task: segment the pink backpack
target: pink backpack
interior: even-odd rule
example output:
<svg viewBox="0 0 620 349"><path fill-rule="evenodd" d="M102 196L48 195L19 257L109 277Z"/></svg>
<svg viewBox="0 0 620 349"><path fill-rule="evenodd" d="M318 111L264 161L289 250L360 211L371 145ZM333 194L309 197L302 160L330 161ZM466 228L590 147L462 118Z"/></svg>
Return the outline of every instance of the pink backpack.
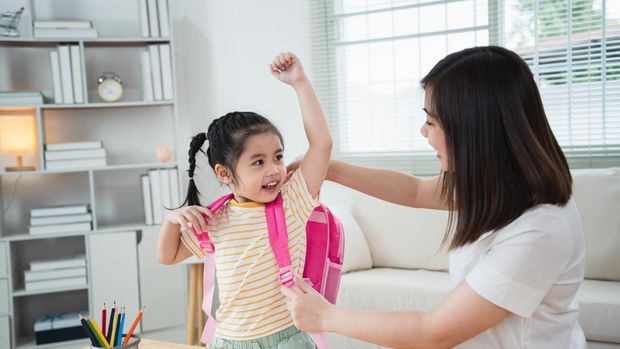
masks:
<svg viewBox="0 0 620 349"><path fill-rule="evenodd" d="M344 234L342 224L331 212L327 207L321 204L314 209L306 225L306 256L303 274L303 278L318 292L330 302L335 304L340 282L341 272L344 254ZM265 206L270 243L280 269L280 279L283 285L290 287L294 287L293 274L291 268L291 261L288 246L288 235L282 198L279 194L276 199ZM204 290L202 309L209 316L202 335L201 341L206 344L212 342L217 324L211 311L215 285L215 249L207 232L200 234L194 232L202 248L206 251L203 286ZM232 193L218 199L208 206L209 210L215 213L232 198ZM328 349L327 342L322 333L309 333L319 349Z"/></svg>

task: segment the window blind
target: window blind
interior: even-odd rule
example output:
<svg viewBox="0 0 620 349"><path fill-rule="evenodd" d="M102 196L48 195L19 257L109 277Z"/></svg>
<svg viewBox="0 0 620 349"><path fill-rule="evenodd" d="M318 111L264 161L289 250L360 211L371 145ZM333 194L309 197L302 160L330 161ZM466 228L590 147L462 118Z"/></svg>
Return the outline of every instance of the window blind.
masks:
<svg viewBox="0 0 620 349"><path fill-rule="evenodd" d="M573 167L620 165L620 2L588 0L325 0L311 2L311 21L312 77L329 119L335 142L335 157L363 165L391 168L423 175L437 174L440 168L434 151L419 132L425 118L423 111L423 93L418 82L443 56L467 47L493 44L504 46L517 52L527 61L536 77L551 126Z"/></svg>

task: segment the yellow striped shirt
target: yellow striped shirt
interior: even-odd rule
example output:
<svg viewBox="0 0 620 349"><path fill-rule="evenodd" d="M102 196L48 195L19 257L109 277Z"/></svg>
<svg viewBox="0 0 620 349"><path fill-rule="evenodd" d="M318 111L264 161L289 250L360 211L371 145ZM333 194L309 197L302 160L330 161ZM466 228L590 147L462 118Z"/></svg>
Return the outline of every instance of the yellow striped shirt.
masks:
<svg viewBox="0 0 620 349"><path fill-rule="evenodd" d="M216 274L219 291L220 306L216 313L218 324L215 335L220 337L235 340L248 340L270 335L293 325L292 319L286 307L285 298L280 291L279 268L269 243L264 205L260 203L239 203L233 200L218 211L208 222L208 232L215 246ZM309 193L301 171L296 171L288 182L281 189L289 239L289 248L294 275L302 275L305 260L306 242L305 226L310 215L319 201ZM202 259L206 253L199 248L199 243L195 236L182 230L180 239L192 253Z"/></svg>

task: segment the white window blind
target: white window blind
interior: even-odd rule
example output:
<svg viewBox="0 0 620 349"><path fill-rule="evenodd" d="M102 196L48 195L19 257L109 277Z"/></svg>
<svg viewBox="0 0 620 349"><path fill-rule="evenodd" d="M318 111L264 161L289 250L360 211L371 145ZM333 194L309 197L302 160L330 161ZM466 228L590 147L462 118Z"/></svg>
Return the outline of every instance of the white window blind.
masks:
<svg viewBox="0 0 620 349"><path fill-rule="evenodd" d="M386 167L419 174L437 174L439 169L435 153L420 133L420 128L425 119L423 111L423 94L418 81L445 55L471 46L500 45L518 52L530 65L537 78L549 120L557 138L574 167L620 165L620 1L573 0L326 0L311 2L311 24L313 63L313 78L329 119L335 140L335 155L346 160L370 166Z"/></svg>

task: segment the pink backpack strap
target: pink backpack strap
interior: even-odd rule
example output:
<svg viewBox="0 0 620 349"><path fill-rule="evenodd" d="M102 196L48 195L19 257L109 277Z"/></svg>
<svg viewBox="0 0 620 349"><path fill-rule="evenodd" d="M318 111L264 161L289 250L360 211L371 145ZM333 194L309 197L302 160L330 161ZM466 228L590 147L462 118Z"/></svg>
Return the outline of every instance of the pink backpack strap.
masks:
<svg viewBox="0 0 620 349"><path fill-rule="evenodd" d="M270 244L280 269L280 279L282 284L288 287L294 287L293 273L292 269L288 243L288 233L286 223L282 197L279 194L273 202L267 204L265 208ZM324 333L309 333L318 349L328 349L328 345Z"/></svg>
<svg viewBox="0 0 620 349"><path fill-rule="evenodd" d="M202 309L208 317L202 333L201 340L204 344L212 343L217 325L215 318L212 313L212 306L215 288L215 274L216 270L215 261L215 248L210 239L208 232L202 232L199 234L194 227L193 229L195 235L200 243L201 248L207 252L204 261L203 286L203 298ZM206 207L214 213L216 212L231 199L233 198L233 194L229 194L221 197Z"/></svg>
<svg viewBox="0 0 620 349"><path fill-rule="evenodd" d="M270 244L280 269L280 279L282 284L288 287L292 287L294 284L288 242L288 233L284 215L283 200L280 193L273 202L267 204L265 208Z"/></svg>

